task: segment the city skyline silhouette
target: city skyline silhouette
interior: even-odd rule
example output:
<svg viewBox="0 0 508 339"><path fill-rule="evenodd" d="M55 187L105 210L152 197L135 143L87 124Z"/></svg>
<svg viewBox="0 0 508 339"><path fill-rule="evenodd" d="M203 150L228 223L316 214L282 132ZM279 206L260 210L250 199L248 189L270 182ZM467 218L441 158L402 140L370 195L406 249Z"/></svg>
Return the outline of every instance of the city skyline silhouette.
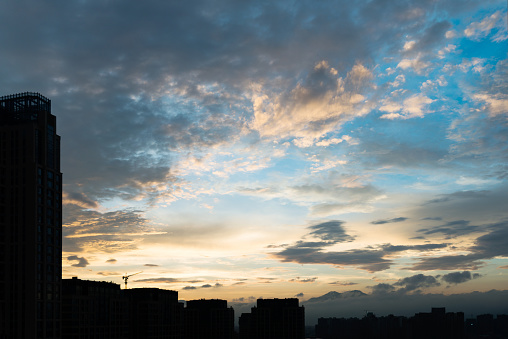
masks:
<svg viewBox="0 0 508 339"><path fill-rule="evenodd" d="M297 298L306 310L306 320L313 325L319 317L362 317L368 307L378 316L393 314L408 316L437 307L470 315L507 313L508 250L507 167L508 160L507 11L506 2L495 0L487 4L474 0L460 7L455 1L421 1L393 2L381 0L350 2L245 2L222 1L185 3L84 1L43 4L31 0L22 5L10 0L0 5L0 97L35 92L50 100L61 142L62 278L113 282L123 287L128 274L128 288L156 288L178 291L179 300L222 299L240 313L249 312L258 299Z"/></svg>

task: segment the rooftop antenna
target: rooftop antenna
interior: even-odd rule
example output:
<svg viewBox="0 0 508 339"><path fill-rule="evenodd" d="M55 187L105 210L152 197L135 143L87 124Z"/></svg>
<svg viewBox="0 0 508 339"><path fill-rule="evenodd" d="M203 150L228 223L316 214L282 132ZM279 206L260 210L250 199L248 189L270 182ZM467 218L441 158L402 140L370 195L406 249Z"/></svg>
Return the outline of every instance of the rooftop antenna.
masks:
<svg viewBox="0 0 508 339"><path fill-rule="evenodd" d="M127 275L127 272L126 275L122 276L123 281L124 279L125 288L123 289L127 289L127 286L128 278L135 275L144 272L142 271L138 272L133 274Z"/></svg>

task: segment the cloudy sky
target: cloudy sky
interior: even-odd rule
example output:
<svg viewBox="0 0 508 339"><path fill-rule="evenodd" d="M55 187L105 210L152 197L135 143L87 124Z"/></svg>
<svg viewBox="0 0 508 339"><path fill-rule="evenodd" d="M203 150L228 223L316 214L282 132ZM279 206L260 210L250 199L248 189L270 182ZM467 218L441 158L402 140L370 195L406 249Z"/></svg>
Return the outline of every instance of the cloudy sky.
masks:
<svg viewBox="0 0 508 339"><path fill-rule="evenodd" d="M230 1L4 0L0 5L0 95L31 91L50 97L62 140L62 171L64 175L64 277L122 282L122 274L141 272L129 280L129 287L155 287L178 290L180 299L222 298L237 304L261 298L298 296L303 302L330 292L358 291L385 298L426 294L437 296L464 296L506 289L508 278L508 118L507 4L505 0Z"/></svg>

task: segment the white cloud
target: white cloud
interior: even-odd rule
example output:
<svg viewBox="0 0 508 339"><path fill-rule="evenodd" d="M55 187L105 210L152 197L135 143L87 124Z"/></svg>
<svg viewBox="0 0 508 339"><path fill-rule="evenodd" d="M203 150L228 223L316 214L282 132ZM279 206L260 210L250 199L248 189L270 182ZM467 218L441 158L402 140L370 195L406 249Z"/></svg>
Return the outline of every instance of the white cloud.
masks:
<svg viewBox="0 0 508 339"><path fill-rule="evenodd" d="M421 94L417 94L410 97L404 100L402 104L394 102L390 99L384 102L384 105L378 109L388 113L381 116L381 118L386 119L405 119L417 117L423 117L425 114L431 112L424 107L435 101Z"/></svg>
<svg viewBox="0 0 508 339"><path fill-rule="evenodd" d="M340 138L336 138L324 139L316 143L316 146L326 147L332 145L338 144L344 141L348 142L350 144L356 144L354 140L351 136L347 135L344 135Z"/></svg>
<svg viewBox="0 0 508 339"><path fill-rule="evenodd" d="M452 30L450 30L446 32L445 35L446 38L449 39L455 38L457 35L456 31Z"/></svg>
<svg viewBox="0 0 508 339"><path fill-rule="evenodd" d="M394 87L398 87L402 84L405 83L406 79L404 75L403 74L399 74L391 84Z"/></svg>
<svg viewBox="0 0 508 339"><path fill-rule="evenodd" d="M318 163L317 163L311 167L311 171L312 173L316 173L322 171L323 171L345 165L347 162L346 160L330 159L326 159L322 161Z"/></svg>
<svg viewBox="0 0 508 339"><path fill-rule="evenodd" d="M472 70L477 73L483 73L486 69L485 64L487 60L483 58L472 58L470 59L464 59L461 64L458 65L458 67L461 71L465 73L471 70Z"/></svg>
<svg viewBox="0 0 508 339"><path fill-rule="evenodd" d="M408 51L412 49L415 45L416 43L417 42L413 40L411 41L407 41L404 45L403 47L404 51Z"/></svg>
<svg viewBox="0 0 508 339"><path fill-rule="evenodd" d="M497 29L498 31L490 40L497 42L503 41L508 39L506 24L506 13L502 13L501 11L498 11L493 14L485 18L479 22L474 22L469 25L464 31L465 36L473 40L479 40L489 35L493 29Z"/></svg>
<svg viewBox="0 0 508 339"><path fill-rule="evenodd" d="M460 185L469 186L469 185L480 186L497 183L499 182L495 180L483 179L479 178L471 177L460 176L456 183Z"/></svg>
<svg viewBox="0 0 508 339"><path fill-rule="evenodd" d="M415 58L413 59L404 59L399 62L396 68L400 68L404 70L409 69L411 69L418 74L421 74L424 69L425 69L431 65L430 63L423 60L421 54L417 54L419 55Z"/></svg>
<svg viewBox="0 0 508 339"><path fill-rule="evenodd" d="M443 59L447 56L445 55L456 50L457 46L452 44L450 44L448 45L442 49L438 51L438 57L441 59Z"/></svg>
<svg viewBox="0 0 508 339"><path fill-rule="evenodd" d="M448 83L446 79L442 74L441 76L434 81L433 81L429 79L424 82L421 86L420 89L423 90L430 88L435 88L438 86L443 87L448 85Z"/></svg>
<svg viewBox="0 0 508 339"><path fill-rule="evenodd" d="M473 99L481 102L485 105L483 108L487 110L492 117L500 115L508 115L508 95L503 93L490 94L488 93L477 94L473 95Z"/></svg>

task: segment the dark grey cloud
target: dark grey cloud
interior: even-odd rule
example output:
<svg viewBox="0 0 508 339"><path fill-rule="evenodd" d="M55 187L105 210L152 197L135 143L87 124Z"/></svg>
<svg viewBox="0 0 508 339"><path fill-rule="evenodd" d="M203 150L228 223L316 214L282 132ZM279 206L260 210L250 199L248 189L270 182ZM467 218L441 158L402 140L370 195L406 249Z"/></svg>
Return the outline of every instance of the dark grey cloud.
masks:
<svg viewBox="0 0 508 339"><path fill-rule="evenodd" d="M475 270L483 266L484 263L481 261L482 257L481 255L472 254L470 255L451 255L436 257L425 258L421 259L410 267L411 270L421 270L425 271L432 270L445 270L466 269Z"/></svg>
<svg viewBox="0 0 508 339"><path fill-rule="evenodd" d="M155 264L144 264L144 266L151 267L159 267L159 265Z"/></svg>
<svg viewBox="0 0 508 339"><path fill-rule="evenodd" d="M183 287L183 290L192 290L201 289L218 288L223 287L223 285L219 283L215 283L214 285L210 284L204 284L200 286L187 286ZM191 283L193 282L191 281L187 281ZM180 280L179 282L181 282Z"/></svg>
<svg viewBox="0 0 508 339"><path fill-rule="evenodd" d="M328 283L332 285L345 286L349 286L356 285L359 283L349 282L336 281L334 282Z"/></svg>
<svg viewBox="0 0 508 339"><path fill-rule="evenodd" d="M389 244L381 245L380 247L384 252L389 253L393 253L411 250L420 251L428 251L438 249L446 248L450 244L444 243L440 244L434 244L412 245L393 245Z"/></svg>
<svg viewBox="0 0 508 339"><path fill-rule="evenodd" d="M216 288L223 287L223 285L219 283L215 283L214 285L209 284L205 284L199 287L202 288Z"/></svg>
<svg viewBox="0 0 508 339"><path fill-rule="evenodd" d="M428 168L437 168L447 169L450 165L440 161L448 154L448 150L444 145L433 143L415 136L422 134L422 125L414 121L402 121L381 119L376 125L376 130L362 129L356 131L355 136L362 140L361 144L354 146L358 153L355 156L365 167L374 169L383 166L395 167L401 169ZM405 133L411 133L414 137L402 140L393 136L390 132L395 128L405 129Z"/></svg>
<svg viewBox="0 0 508 339"><path fill-rule="evenodd" d="M167 284L176 283L199 283L204 281L202 280L187 280L175 278L160 277L162 278L150 278L134 280L137 282L156 283L169 283Z"/></svg>
<svg viewBox="0 0 508 339"><path fill-rule="evenodd" d="M294 296L297 298L303 298L304 297L304 293L299 293Z"/></svg>
<svg viewBox="0 0 508 339"><path fill-rule="evenodd" d="M77 192L69 192L64 195L65 203L64 201L65 204L70 203L76 204L84 208L96 208L98 207L98 203L89 198L85 195L83 193Z"/></svg>
<svg viewBox="0 0 508 339"><path fill-rule="evenodd" d="M477 238L474 245L468 248L469 254L453 255L449 255L437 257L432 257L422 258L416 263L411 266L411 270L454 270L458 269L471 270L476 270L484 265L484 260L491 259L500 256L505 257L508 253L508 222L503 221L498 223L484 226L484 230L489 232Z"/></svg>
<svg viewBox="0 0 508 339"><path fill-rule="evenodd" d="M508 221L504 221L494 224L488 226L492 231L486 234L481 236L476 239L475 244L471 249L474 252L478 253L486 258L492 258L498 256L508 256Z"/></svg>
<svg viewBox="0 0 508 339"><path fill-rule="evenodd" d="M242 297L233 299L233 302L252 302L250 303L257 301L255 300L259 299L253 296L248 296L250 297Z"/></svg>
<svg viewBox="0 0 508 339"><path fill-rule="evenodd" d="M436 287L441 285L440 280L449 284L457 284L467 282L467 281L481 277L481 275L477 273L472 273L468 271L461 272L453 272L443 275L438 275L434 276L430 275L418 274L400 279L396 282L391 284L385 283L381 283L370 287L373 295L380 294L396 293L400 294L417 293L422 293L426 288Z"/></svg>
<svg viewBox="0 0 508 339"><path fill-rule="evenodd" d="M342 221L330 221L307 227L312 230L309 235L331 243L350 242L355 238L347 234L343 226L344 222Z"/></svg>
<svg viewBox="0 0 508 339"><path fill-rule="evenodd" d="M354 266L358 268L372 272L380 271L388 269L393 264L393 260L384 257L392 254L409 250L426 251L447 247L447 244L431 244L411 246L401 246L383 245L378 248L356 249L341 252L331 251L326 251L322 248L304 247L300 247L296 244L272 255L284 262L295 262L303 264L326 264L340 267L345 266Z"/></svg>
<svg viewBox="0 0 508 339"><path fill-rule="evenodd" d="M291 282L306 283L311 283L315 282L318 278L319 277L305 278L296 277L287 281Z"/></svg>
<svg viewBox="0 0 508 339"><path fill-rule="evenodd" d="M393 262L388 255L406 251L430 251L447 247L447 243L441 244L401 245L382 244L376 247L371 247L360 249L354 249L342 252L334 251L327 251L326 248L341 242L354 240L354 238L346 233L343 226L344 222L335 220L307 227L311 231L303 237L317 237L323 240L319 242L298 241L291 245L287 246L282 250L271 254L276 258L284 262L295 262L303 264L326 264L340 267L345 266L353 266L371 272L381 271L389 268Z"/></svg>
<svg viewBox="0 0 508 339"><path fill-rule="evenodd" d="M112 272L106 271L108 272L97 272L97 275L104 276L122 276L122 273L118 272Z"/></svg>
<svg viewBox="0 0 508 339"><path fill-rule="evenodd" d="M441 277L442 280L449 284L458 284L466 282L470 280L475 279L481 277L481 275L477 273L472 273L468 271L464 271L462 272L453 272L446 274Z"/></svg>
<svg viewBox="0 0 508 339"><path fill-rule="evenodd" d="M484 198L489 192L484 190L482 191L474 191L470 190L472 191L460 191L449 194L443 194L439 195L439 198L437 198L430 200L426 202L427 204L440 203L446 202L457 199L467 199Z"/></svg>
<svg viewBox="0 0 508 339"><path fill-rule="evenodd" d="M441 45L442 41L445 40L445 33L451 28L451 24L447 21L441 21L435 23L423 31L420 37L417 38L414 45L407 53L414 54L431 51L434 48Z"/></svg>
<svg viewBox="0 0 508 339"><path fill-rule="evenodd" d="M117 262L117 260L113 258L111 259L106 260L106 263L113 263L113 264Z"/></svg>
<svg viewBox="0 0 508 339"><path fill-rule="evenodd" d="M384 294L393 292L397 289L395 287L389 284L384 283L380 283L371 287L372 289L372 293L373 295L380 294Z"/></svg>
<svg viewBox="0 0 508 339"><path fill-rule="evenodd" d="M393 223L402 222L408 219L409 218L403 217L398 217L396 218L388 219L372 221L371 224L376 224L374 225L382 224Z"/></svg>
<svg viewBox="0 0 508 339"><path fill-rule="evenodd" d="M393 284L393 286L402 287L399 291L408 292L414 291L423 288L433 287L436 286L440 286L440 284L436 278L432 276L427 276L422 274L418 274L413 276L404 278L400 280Z"/></svg>
<svg viewBox="0 0 508 339"><path fill-rule="evenodd" d="M471 221L461 220L455 220L457 221L452 221L440 226L435 227L431 228L426 228L417 230L417 231L426 235L441 234L445 235L447 239L468 234L475 232L480 232L484 230L481 227L472 225L469 225Z"/></svg>
<svg viewBox="0 0 508 339"><path fill-rule="evenodd" d="M288 244L282 244L278 245L267 245L266 248L280 248L288 246Z"/></svg>
<svg viewBox="0 0 508 339"><path fill-rule="evenodd" d="M76 267L85 267L90 264L89 263L87 259L83 257L79 257L75 255L72 255L67 257L67 260L72 261L77 261L77 263L71 264L71 266Z"/></svg>

